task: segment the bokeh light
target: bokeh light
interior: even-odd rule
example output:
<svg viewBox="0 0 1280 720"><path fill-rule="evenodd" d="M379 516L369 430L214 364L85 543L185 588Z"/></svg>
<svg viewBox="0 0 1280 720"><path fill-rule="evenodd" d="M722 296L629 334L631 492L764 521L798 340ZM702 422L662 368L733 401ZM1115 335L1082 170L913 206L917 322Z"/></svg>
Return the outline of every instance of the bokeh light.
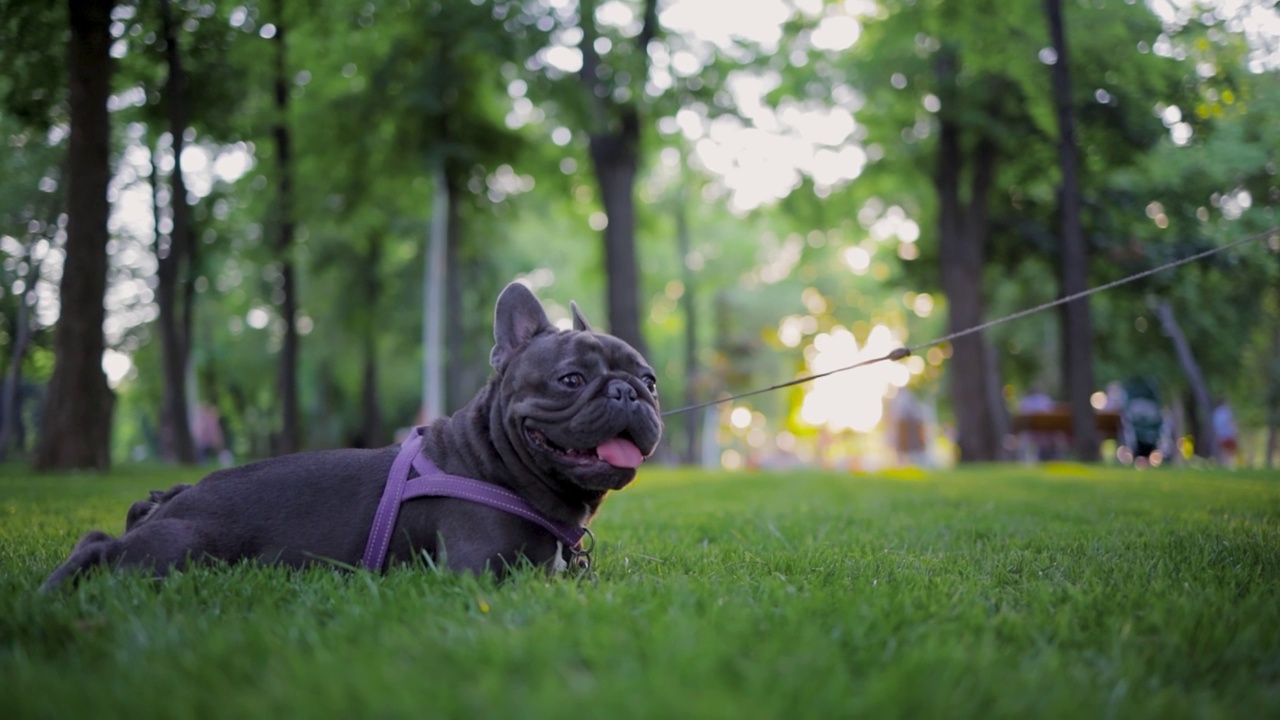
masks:
<svg viewBox="0 0 1280 720"><path fill-rule="evenodd" d="M807 389L800 411L801 419L808 424L825 427L833 431L850 430L857 432L868 432L875 428L883 416L884 400L891 388L906 386L911 374L907 366L892 362L878 362L865 367L817 379ZM887 354L899 346L888 327L877 324L871 330L865 342L861 347L851 332L841 326L814 338L814 352L809 354L809 372L817 374L828 372Z"/></svg>

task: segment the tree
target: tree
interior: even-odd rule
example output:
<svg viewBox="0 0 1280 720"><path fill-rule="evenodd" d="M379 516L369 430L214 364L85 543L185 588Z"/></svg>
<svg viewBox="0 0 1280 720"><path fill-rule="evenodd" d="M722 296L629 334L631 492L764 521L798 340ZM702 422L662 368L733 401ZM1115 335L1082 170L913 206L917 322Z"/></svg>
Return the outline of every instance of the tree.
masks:
<svg viewBox="0 0 1280 720"><path fill-rule="evenodd" d="M276 449L279 454L287 454L299 450L298 362L299 344L297 321L297 296L295 270L292 254L296 226L293 211L293 168L289 114L289 87L284 0L275 0L274 11L276 26L272 42L275 50L273 83L276 115L273 130L277 168L276 227L275 247L281 280L279 311L284 323L283 339L279 357L278 382L281 425Z"/></svg>
<svg viewBox="0 0 1280 720"><path fill-rule="evenodd" d="M1084 289L1089 274L1114 277L1114 262L1088 267L1087 242L1103 248L1131 242L1130 228L1112 221L1122 215L1138 219L1150 197L1133 207L1131 173L1168 133L1151 110L1185 103L1192 64L1150 50L1161 43L1161 25L1146 6L1115 3L1069 12L1074 50L1070 67L1074 80L1060 85L1066 104L1057 102L1040 64L1058 63L1055 73L1067 69L1065 49L1060 54L1027 28L1046 21L1031 8L1015 3L888 3L879 14L859 17L865 32L846 54L810 51L804 70L782 67L782 92L816 101L841 94L856 98L858 122L866 127L862 146L872 158L860 179L832 198L855 207L873 201L900 204L926 227L938 224L937 243L925 232L916 261L906 269L917 283L929 284L928 269L941 278L953 332L980 324L988 311L999 314L1047 300L1044 281L1010 282L1011 277L1050 278L1066 265L1072 269L1071 288ZM1013 358L1023 327L1004 326L989 332L987 349L957 341L947 367L962 459L993 456L1004 433L1000 375L1012 369L1019 380L1087 369L1093 354L1110 355L1111 347L1080 322L1056 323L1047 315L1033 322L1037 338L1019 358ZM1085 432L1092 427L1088 396L1094 389L1091 377L1063 383L1082 424L1080 456L1093 456ZM1065 155L1077 161L1069 168L1081 193L1072 211L1057 187L1074 184L1051 170ZM1076 149L1060 146L1059 106L1079 115ZM1075 258L1065 255L1058 228L1073 215L1081 232ZM792 31L799 50L804 50L811 24L804 20ZM1206 58L1197 71L1217 65L1219 58ZM931 178L920 177L924 167L934 170ZM934 193L918 191L928 182Z"/></svg>
<svg viewBox="0 0 1280 720"><path fill-rule="evenodd" d="M194 282L191 267L196 246L182 165L182 158L190 112L188 81L185 71L171 0L160 0L160 11L167 75L163 91L172 143L174 167L171 177L170 205L172 209L172 227L167 239L161 236L158 222L155 242L158 262L157 283L158 326L160 337L163 373L163 389L159 428L160 450L162 456L170 460L190 464L196 459L189 421L190 413L187 401L186 380L191 341L191 304L193 297L188 290ZM153 155L152 170L153 185L159 170Z"/></svg>
<svg viewBox="0 0 1280 720"><path fill-rule="evenodd" d="M457 189L447 169L448 162L443 156L437 156L432 163L433 198L426 248L424 255L423 346L424 369L422 421L427 424L445 415L445 367L444 322L448 271L449 247L457 236Z"/></svg>
<svg viewBox="0 0 1280 720"><path fill-rule="evenodd" d="M55 334L55 370L51 379L36 460L38 470L84 468L107 469L110 464L110 439L113 397L101 365L105 347L103 324L105 313L103 302L107 277L107 188L110 178L110 123L106 104L111 90L110 21L114 0L72 0L68 3L70 32L67 48L70 124L67 203L68 211L66 258L60 287L61 311Z"/></svg>
<svg viewBox="0 0 1280 720"><path fill-rule="evenodd" d="M1250 50L1241 36L1223 30L1223 18L1209 14L1164 27L1156 48L1120 66L1108 59L1105 67L1138 73L1107 89L1131 88L1136 97L1124 96L1091 105L1125 131L1114 146L1097 147L1086 155L1086 168L1101 155L1113 160L1142 150L1093 182L1097 198L1084 206L1096 258L1094 272L1100 282L1151 268L1272 226L1275 221L1265 197L1273 202L1277 195L1272 128L1280 114L1280 98L1273 74L1246 70ZM1196 454L1212 457L1214 449L1207 433L1214 395L1230 399L1242 428L1267 425L1267 392L1259 392L1259 379L1272 376L1274 356L1269 350L1276 321L1276 305L1268 298L1274 291L1277 266L1262 240L1097 296L1099 368L1102 377L1123 378L1139 373L1155 379L1165 396L1184 408ZM1107 31L1097 25L1078 27L1073 37L1095 37ZM1083 63L1102 54L1077 52ZM1069 23L1081 22L1080 15L1068 15ZM1165 320L1176 318L1175 330ZM1162 329L1167 337L1151 337Z"/></svg>
<svg viewBox="0 0 1280 720"><path fill-rule="evenodd" d="M12 348L0 395L0 463L5 461L21 424L21 400L22 366L36 330L31 318L32 310L30 306L35 298L34 285L40 273L41 261L34 258L35 241L27 243L25 259L29 269L24 279L25 290L18 299L13 328Z"/></svg>
<svg viewBox="0 0 1280 720"><path fill-rule="evenodd" d="M483 4L427 3L404 13L404 30L396 38L381 67L374 87L399 93L398 99L388 110L402 125L397 142L411 150L431 181L432 199L423 260L423 378L421 416L428 421L462 405L474 391L464 391L466 334L460 309L473 263L461 262L470 241L466 211L484 200L483 189L492 182L485 176L500 167L514 174L510 166L523 148L522 138L505 125L500 114L503 102L509 101L502 75L493 71L500 63L525 64L531 51L536 19L515 2Z"/></svg>
<svg viewBox="0 0 1280 720"><path fill-rule="evenodd" d="M955 333L979 326L985 318L983 287L987 238L989 231L989 206L999 153L997 139L980 128L967 156L962 146L962 118L967 110L958 85L958 52L943 50L936 62L941 104L935 185L939 205L938 218L939 261L942 287L948 299L948 333ZM1006 420L999 392L1000 385L992 351L980 332L955 339L949 384L961 461L987 461L999 458ZM964 168L971 168L965 188Z"/></svg>
<svg viewBox="0 0 1280 720"><path fill-rule="evenodd" d="M860 148L869 162L858 180L830 197L853 207L896 206L914 218L921 229L917 260L906 271L919 287L940 287L945 296L948 333L973 329L987 320L994 240L1007 231L1011 209L1003 192L1011 179L1036 160L1035 150L1043 141L1026 57L1033 54L1024 38L1028 11L991 2L977 3L890 3L881 14L858 17L863 29L859 41L844 53L813 50L803 70L779 68L784 81L773 97L826 102L839 94L855 99ZM949 408L954 419L961 462L996 460L1002 456L1007 423L1000 361L987 331L955 337L946 366ZM811 20L803 20L792 30L798 52L810 45ZM872 228L862 220L854 233L868 234Z"/></svg>
<svg viewBox="0 0 1280 720"><path fill-rule="evenodd" d="M578 75L589 109L589 153L607 220L603 230L605 270L608 279L607 302L610 332L629 343L643 354L647 351L640 322L639 281L635 247L635 181L639 166L641 123L637 100L629 90L619 93L605 80L623 72L603 64L597 49L598 32L595 17L596 3L592 0L583 0L580 5L579 20L582 33L579 48L582 54L582 65ZM649 44L658 33L657 0L644 0L642 27L631 48L635 77L642 81L647 76Z"/></svg>
<svg viewBox="0 0 1280 720"><path fill-rule="evenodd" d="M27 378L33 349L47 357L47 342L38 318L40 314L38 285L50 281L46 260L61 240L65 189L65 145L62 138L52 142L48 133L38 131L13 116L0 112L0 136L8 137L8 151L0 156L0 251L9 257L0 269L0 286L8 291L0 299L0 335L9 340L8 361L0 394L0 463L6 459L10 450L25 450L24 407L31 405L30 383L45 381L47 377Z"/></svg>
<svg viewBox="0 0 1280 720"><path fill-rule="evenodd" d="M1072 101L1069 59L1062 14L1061 0L1045 0L1046 15L1056 60L1050 66L1059 133L1059 161L1062 175L1060 192L1062 232L1061 290L1064 296L1080 293L1087 287L1088 254L1082 229L1075 122ZM1094 390L1093 355L1094 340L1088 300L1079 300L1062 306L1065 390L1072 409L1072 433L1074 452L1080 460L1091 462L1099 459L1094 417L1090 396Z"/></svg>
<svg viewBox="0 0 1280 720"><path fill-rule="evenodd" d="M22 433L22 400L23 366L40 328L34 318L38 296L35 288L41 278L43 262L58 231L57 216L61 213L62 193L58 192L57 148L43 144L34 138L28 137L5 158L4 177L14 185L0 194L0 236L7 231L27 238L12 256L21 260L14 267L12 287L22 287L14 299L14 312L8 328L11 345L9 362L0 391L0 463L7 459L9 450ZM56 184L51 190L48 181Z"/></svg>
<svg viewBox="0 0 1280 720"><path fill-rule="evenodd" d="M1212 419L1213 404L1199 364L1195 358L1195 354L1182 330L1168 301L1153 302L1155 313L1171 342L1190 385L1197 417L1194 423L1198 430L1197 434L1201 442L1197 443L1208 457L1212 457L1217 444Z"/></svg>
<svg viewBox="0 0 1280 720"><path fill-rule="evenodd" d="M683 393L685 402L690 405L699 403L698 390L701 372L698 356L699 324L697 282L696 276L690 267L691 243L688 215L685 205L684 188L678 190L674 205L677 252L682 269L683 294L681 298L684 311L684 380ZM701 416L695 412L682 420L685 438L681 456L684 463L692 465L698 462L702 429Z"/></svg>

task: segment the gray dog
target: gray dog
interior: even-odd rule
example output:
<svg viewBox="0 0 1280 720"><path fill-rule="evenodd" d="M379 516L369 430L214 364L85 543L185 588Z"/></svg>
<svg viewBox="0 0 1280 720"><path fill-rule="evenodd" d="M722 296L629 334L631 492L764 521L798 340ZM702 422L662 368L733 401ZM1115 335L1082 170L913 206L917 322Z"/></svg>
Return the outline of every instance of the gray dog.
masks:
<svg viewBox="0 0 1280 720"><path fill-rule="evenodd" d="M215 472L194 486L180 485L134 504L127 516L125 533L118 539L98 530L87 534L42 586L48 590L98 565L134 567L160 576L189 562L255 560L298 567L328 561L377 569L426 553L436 564L457 570L500 573L521 558L557 570L573 558L572 538L580 538L608 491L620 489L634 479L637 467L655 450L662 430L653 370L636 350L617 338L593 331L574 305L574 330L555 330L532 292L515 282L503 291L496 304L491 380L464 409L420 429L404 446L373 450L354 449L300 453ZM480 494L452 493L401 494L397 488L433 475ZM410 466L423 475L411 480Z"/></svg>

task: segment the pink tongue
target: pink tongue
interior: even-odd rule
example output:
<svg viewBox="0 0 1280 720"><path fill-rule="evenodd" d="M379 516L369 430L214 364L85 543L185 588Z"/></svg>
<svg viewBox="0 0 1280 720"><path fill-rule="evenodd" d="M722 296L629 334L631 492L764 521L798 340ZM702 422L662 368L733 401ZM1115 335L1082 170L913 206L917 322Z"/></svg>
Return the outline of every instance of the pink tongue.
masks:
<svg viewBox="0 0 1280 720"><path fill-rule="evenodd" d="M597 456L612 466L624 468L638 468L644 460L642 453L632 442L621 438L613 438L599 445L596 449Z"/></svg>

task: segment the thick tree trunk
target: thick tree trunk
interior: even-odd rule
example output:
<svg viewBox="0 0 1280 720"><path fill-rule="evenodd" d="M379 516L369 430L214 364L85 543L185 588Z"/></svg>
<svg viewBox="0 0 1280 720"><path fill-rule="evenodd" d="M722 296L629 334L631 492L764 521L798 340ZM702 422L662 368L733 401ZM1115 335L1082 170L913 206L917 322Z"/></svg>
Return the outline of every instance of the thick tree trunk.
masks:
<svg viewBox="0 0 1280 720"><path fill-rule="evenodd" d="M995 175L996 148L987 140L978 142L973 152L968 208L964 206L961 197L962 169L965 165L959 125L953 117L941 117L935 187L939 200L939 242L942 287L948 301L948 332L953 333L980 325L984 319L984 303L982 287L986 237L988 230L988 194ZM983 333L975 333L953 340L948 382L961 462L990 461L1000 459L1005 415L999 396L998 370L994 365L994 354L988 351ZM954 54L942 54L936 69L943 88L953 88L957 70ZM944 100L943 107L955 111L955 100Z"/></svg>
<svg viewBox="0 0 1280 720"><path fill-rule="evenodd" d="M101 365L106 342L103 335L104 299L108 270L107 237L110 130L107 106L113 65L109 50L112 41L109 30L113 0L69 0L70 32L67 50L69 82L70 135L68 154L68 218L65 262L60 287L61 309L54 340L55 364L48 391L36 461L38 470L83 468L108 469L110 462L110 438L113 398Z"/></svg>
<svg viewBox="0 0 1280 720"><path fill-rule="evenodd" d="M1174 346L1176 354L1186 376L1192 393L1194 418L1196 429L1196 454L1211 458L1215 457L1217 445L1212 418L1213 406L1208 388L1190 345L1183 332L1168 301L1159 301L1154 306L1155 313Z"/></svg>
<svg viewBox="0 0 1280 720"><path fill-rule="evenodd" d="M158 263L156 296L159 314L157 321L160 339L162 364L162 398L159 427L160 454L167 460L187 464L193 464L196 458L189 419L190 413L186 396L186 371L190 345L186 311L180 307L180 296L192 241L192 222L181 161L188 121L187 80L182 66L177 33L172 16L171 0L162 0L160 7L165 40L168 75L164 91L174 156L174 168L170 181L170 202L172 227L166 244L157 227L155 240ZM153 183L157 182L158 169L153 154Z"/></svg>
<svg viewBox="0 0 1280 720"><path fill-rule="evenodd" d="M635 247L635 215L634 186L638 165L639 130L637 117L633 111L626 113L621 127L617 132L591 135L589 144L594 171L601 193L604 209L608 222L603 232L606 275L608 279L607 306L611 333L627 342L645 355L646 348L641 329L639 299L639 283Z"/></svg>
<svg viewBox="0 0 1280 720"><path fill-rule="evenodd" d="M297 380L299 345L297 329L297 307L295 269L292 257L292 249L295 232L295 222L293 217L291 136L288 124L289 84L287 73L285 24L283 14L283 0L276 0L275 7L276 22L275 49L275 88L276 122L274 130L278 178L278 227L276 251L280 266L282 298L279 311L284 322L284 330L278 368L278 388L281 407L281 427L276 449L278 454L288 454L298 450L300 437Z"/></svg>
<svg viewBox="0 0 1280 720"><path fill-rule="evenodd" d="M1087 289L1088 253L1081 226L1078 160L1067 48L1060 0L1044 0L1052 43L1058 58L1051 68L1053 92L1059 128L1059 159L1062 176L1060 199L1062 227L1061 284L1064 297ZM1087 299L1081 299L1063 306L1064 388L1072 410L1073 449L1078 460L1095 463L1099 458L1094 411L1089 400L1094 389L1093 356L1093 337L1090 309Z"/></svg>
<svg viewBox="0 0 1280 720"><path fill-rule="evenodd" d="M634 185L637 172L640 126L638 111L633 101L617 103L612 99L612 90L603 83L599 72L600 60L594 44L598 36L594 19L595 3L589 0L580 3L580 21L583 34L579 46L583 56L583 65L578 75L594 112L589 137L589 150L607 221L603 236L610 332L627 342L643 354L648 354L641 327L638 273L635 248L635 217ZM635 51L645 57L644 66L647 72L647 49L658 30L657 0L645 0L643 26L635 41Z"/></svg>
<svg viewBox="0 0 1280 720"><path fill-rule="evenodd" d="M990 407L988 356L981 332L953 340L948 383L956 425L957 440L961 462L995 460L998 454L998 440ZM957 172L955 167L941 169L940 195L942 209L940 221L941 284L948 301L948 333L954 333L979 325L984 319L981 279L982 275L982 247L962 229L958 221L959 205L957 194L943 190L950 182L948 176Z"/></svg>

